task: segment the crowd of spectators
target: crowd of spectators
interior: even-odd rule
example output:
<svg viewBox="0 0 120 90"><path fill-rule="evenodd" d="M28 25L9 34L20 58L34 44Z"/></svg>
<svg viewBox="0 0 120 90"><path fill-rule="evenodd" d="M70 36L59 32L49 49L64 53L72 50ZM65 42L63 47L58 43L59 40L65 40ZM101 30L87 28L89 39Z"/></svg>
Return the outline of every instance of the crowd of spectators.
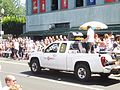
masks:
<svg viewBox="0 0 120 90"><path fill-rule="evenodd" d="M55 41L59 41L62 40L66 41L68 40L66 36L60 35L59 36L57 35L55 36L50 36L43 38L45 39L37 40L32 40L31 38L27 37L21 38L23 37L8 39L4 40L0 42L0 56L3 57L9 57L15 60L17 59L18 60L27 60L29 56L28 55L29 52L38 51L42 51L42 49L43 49L51 43ZM113 50L115 47L120 46L120 36L116 36L111 34L104 34L104 36L100 37L99 38L98 34L95 34L95 42L94 49L95 47L95 52L97 52L101 50Z"/></svg>
<svg viewBox="0 0 120 90"><path fill-rule="evenodd" d="M94 49L95 47L95 52L103 51L107 50L105 51L115 51L115 49L116 49L120 50L120 36L109 34L105 33L103 37L99 37L98 34L95 34L95 38L94 36L95 40L95 42Z"/></svg>
<svg viewBox="0 0 120 90"><path fill-rule="evenodd" d="M21 38L23 37L8 39L4 40L0 42L0 56L3 57L9 57L15 60L17 59L20 60L25 60L23 59L27 60L28 58L28 54L29 52L38 51L42 51L42 49L43 49L48 45L53 42L59 40L57 41L64 40L64 41L68 40L66 36L60 35L59 36L57 35L55 36L50 36L40 40L32 40L31 38L27 37Z"/></svg>

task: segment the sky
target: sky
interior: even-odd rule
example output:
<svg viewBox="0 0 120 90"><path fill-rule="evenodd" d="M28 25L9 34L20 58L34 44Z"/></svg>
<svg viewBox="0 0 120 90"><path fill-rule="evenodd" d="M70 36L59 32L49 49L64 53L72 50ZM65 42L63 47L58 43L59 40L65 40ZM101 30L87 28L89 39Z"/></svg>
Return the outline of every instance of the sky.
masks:
<svg viewBox="0 0 120 90"><path fill-rule="evenodd" d="M20 0L20 2L21 4L25 5L26 0Z"/></svg>

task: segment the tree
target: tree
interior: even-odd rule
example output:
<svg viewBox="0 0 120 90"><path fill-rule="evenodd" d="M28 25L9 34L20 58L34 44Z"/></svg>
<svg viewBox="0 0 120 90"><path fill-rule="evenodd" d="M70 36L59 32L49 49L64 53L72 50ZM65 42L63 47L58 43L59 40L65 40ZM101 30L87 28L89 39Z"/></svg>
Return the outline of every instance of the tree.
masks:
<svg viewBox="0 0 120 90"><path fill-rule="evenodd" d="M20 17L14 16L6 16L8 17L4 17L2 21L3 21L3 25L2 23L3 27L3 30L5 34L12 34L14 36L18 36L23 33L23 28L22 28L25 23L25 21L26 21L24 16Z"/></svg>
<svg viewBox="0 0 120 90"><path fill-rule="evenodd" d="M0 0L0 10L2 7L2 0Z"/></svg>
<svg viewBox="0 0 120 90"><path fill-rule="evenodd" d="M3 5L1 4L3 4L2 1L3 0L0 0L0 16L2 16L1 10Z"/></svg>
<svg viewBox="0 0 120 90"><path fill-rule="evenodd" d="M5 34L10 34L17 35L17 36L23 33L23 25L24 25L26 21L25 16L25 7L21 5L20 4L20 0L0 0L0 9L4 8L4 12L5 10L4 15L2 18L2 27L3 25L2 30L3 30Z"/></svg>
<svg viewBox="0 0 120 90"><path fill-rule="evenodd" d="M18 0L16 1L16 0L2 0L2 3L1 6L2 6L2 8L4 8L5 11L4 16L21 16L21 15L23 16L24 15L25 16L25 7L24 7L19 4L19 2L20 0ZM18 2L18 3L17 2ZM17 3L17 4L16 3Z"/></svg>

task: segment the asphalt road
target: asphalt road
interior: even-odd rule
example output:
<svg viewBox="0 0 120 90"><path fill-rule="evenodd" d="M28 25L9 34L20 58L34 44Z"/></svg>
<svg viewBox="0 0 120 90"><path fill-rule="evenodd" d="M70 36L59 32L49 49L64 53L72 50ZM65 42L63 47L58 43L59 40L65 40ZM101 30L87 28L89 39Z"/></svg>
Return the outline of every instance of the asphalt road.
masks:
<svg viewBox="0 0 120 90"><path fill-rule="evenodd" d="M90 81L86 82L81 82L77 80L73 73L59 72L57 72L45 70L42 71L41 74L37 75L33 75L30 71L29 67L26 60L22 61L12 60L8 59L0 58L0 63L2 67L2 70L0 72L0 79L2 83L3 87L5 85L4 80L5 75L11 74L15 76L17 79L17 83L21 84L23 88L23 90L120 90L120 75L112 75L108 78L110 79L105 80L101 78L97 75L92 76L92 79Z"/></svg>

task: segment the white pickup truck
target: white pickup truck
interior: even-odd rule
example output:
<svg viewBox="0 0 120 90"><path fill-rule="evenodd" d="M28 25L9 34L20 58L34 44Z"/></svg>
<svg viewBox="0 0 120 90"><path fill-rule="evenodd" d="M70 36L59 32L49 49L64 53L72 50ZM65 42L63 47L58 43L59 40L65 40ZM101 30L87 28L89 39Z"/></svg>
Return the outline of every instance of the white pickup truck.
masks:
<svg viewBox="0 0 120 90"><path fill-rule="evenodd" d="M119 72L120 68L120 66L115 64L115 62L116 60L112 58L110 54L102 53L104 54L98 53L86 53L85 50L84 46L81 42L77 43L75 42L77 41L57 41L50 44L50 45L46 47L43 51L39 52L34 52L30 54L28 63L32 72L36 74L40 72L42 68L47 68L51 70L66 71L74 72L74 73L79 80L85 81L90 79L92 73L93 74L100 74L102 77L107 78L110 74L114 73Z"/></svg>

